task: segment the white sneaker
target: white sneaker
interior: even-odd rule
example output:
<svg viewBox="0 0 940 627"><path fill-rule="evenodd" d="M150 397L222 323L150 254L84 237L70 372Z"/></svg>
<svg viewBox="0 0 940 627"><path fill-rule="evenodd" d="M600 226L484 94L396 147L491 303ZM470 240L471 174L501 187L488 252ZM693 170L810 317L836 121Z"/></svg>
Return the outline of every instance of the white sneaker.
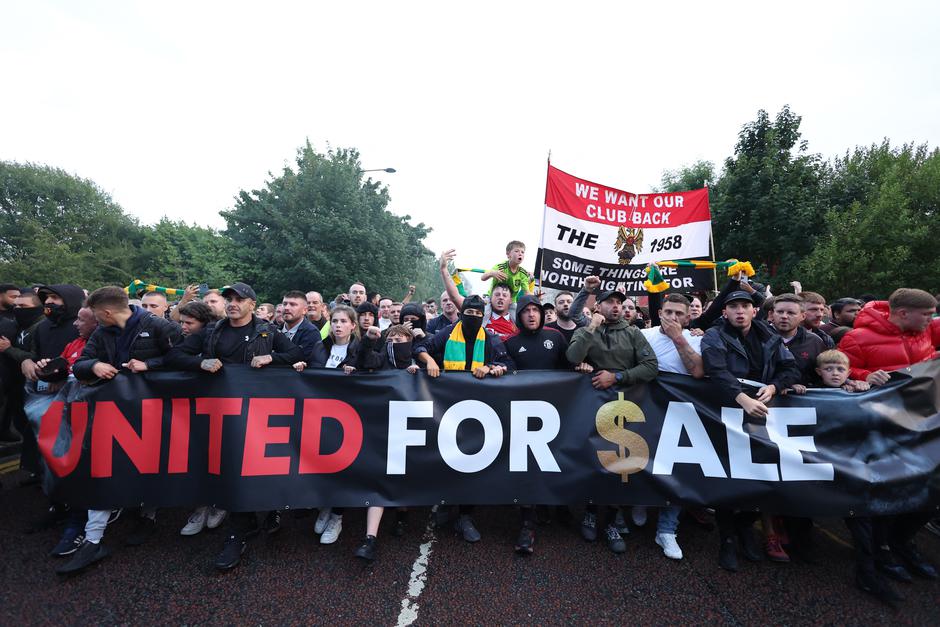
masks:
<svg viewBox="0 0 940 627"><path fill-rule="evenodd" d="M328 523L320 539L320 544L332 544L337 540L342 530L342 515L330 514Z"/></svg>
<svg viewBox="0 0 940 627"><path fill-rule="evenodd" d="M208 515L208 506L200 506L190 516L186 525L181 529L180 534L184 536L193 536L198 534L205 528Z"/></svg>
<svg viewBox="0 0 940 627"><path fill-rule="evenodd" d="M318 516L315 525L314 530L316 534L322 534L326 528L332 511L330 507L319 509Z"/></svg>
<svg viewBox="0 0 940 627"><path fill-rule="evenodd" d="M215 508L216 507L209 507L206 525L209 529L214 529L220 526L227 516L227 510Z"/></svg>
<svg viewBox="0 0 940 627"><path fill-rule="evenodd" d="M633 522L635 526L640 527L644 526L647 521L647 508L644 506L633 506L631 509L631 517Z"/></svg>
<svg viewBox="0 0 940 627"><path fill-rule="evenodd" d="M660 546L663 550L664 555L670 559L679 560L683 558L683 554L677 542L675 534L657 533L655 539L656 544Z"/></svg>

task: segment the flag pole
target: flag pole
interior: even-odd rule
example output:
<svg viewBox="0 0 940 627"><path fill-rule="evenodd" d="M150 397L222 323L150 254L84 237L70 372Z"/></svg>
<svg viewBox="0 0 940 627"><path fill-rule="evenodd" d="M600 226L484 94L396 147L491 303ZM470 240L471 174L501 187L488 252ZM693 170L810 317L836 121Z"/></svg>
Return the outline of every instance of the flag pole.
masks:
<svg viewBox="0 0 940 627"><path fill-rule="evenodd" d="M545 248L544 247L545 214L545 209L544 198L543 201L543 220L542 231L540 235L540 247L539 264L537 280L538 291L542 294L544 294L544 289L542 285L542 274L544 263ZM547 195L547 189L551 155L551 149L549 149L547 157L546 184L546 197ZM539 296L539 300L541 303L541 296Z"/></svg>
<svg viewBox="0 0 940 627"><path fill-rule="evenodd" d="M712 227L713 221L710 218L710 244L712 261L717 264L717 260L715 250L713 226ZM713 270L714 291L718 293L717 269L717 265ZM707 195L708 199L710 195L708 184L708 180L704 182ZM710 209L710 201L709 203L709 211Z"/></svg>

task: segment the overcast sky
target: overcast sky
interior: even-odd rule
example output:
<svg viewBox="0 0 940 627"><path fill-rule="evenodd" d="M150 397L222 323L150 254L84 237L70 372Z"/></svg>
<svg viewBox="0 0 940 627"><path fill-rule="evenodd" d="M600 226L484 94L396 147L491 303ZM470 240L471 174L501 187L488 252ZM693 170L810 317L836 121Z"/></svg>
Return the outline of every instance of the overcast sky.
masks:
<svg viewBox="0 0 940 627"><path fill-rule="evenodd" d="M317 148L356 147L364 168L395 167L398 173L378 175L390 187L391 209L435 228L427 243L433 251L456 246L459 265L488 266L503 258L505 242L519 237L529 245L531 270L540 232L548 151L554 165L577 176L633 192L649 192L664 172L703 158L718 163L731 154L738 130L763 107L773 115L786 103L803 118L802 130L811 150L829 156L888 137L894 142L940 143L940 4L933 2L661 2L655 3L447 2L83 2L30 0L0 4L0 159L50 164L95 181L129 212L148 224L164 216L216 227L225 226L217 212L231 207L238 190L261 187L268 176L290 162L307 137Z"/></svg>

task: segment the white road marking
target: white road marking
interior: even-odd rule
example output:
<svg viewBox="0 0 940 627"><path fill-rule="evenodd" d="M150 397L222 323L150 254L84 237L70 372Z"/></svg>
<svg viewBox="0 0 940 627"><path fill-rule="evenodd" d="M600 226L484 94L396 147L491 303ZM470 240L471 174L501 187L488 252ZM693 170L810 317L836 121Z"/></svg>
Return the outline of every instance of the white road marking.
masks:
<svg viewBox="0 0 940 627"><path fill-rule="evenodd" d="M396 627L404 627L410 625L417 619L419 606L417 600L425 587L426 583L428 562L432 551L432 545L436 541L435 532L435 515L437 511L437 505L432 508L430 517L422 539L423 543L419 546L419 553L413 564L406 595L401 602L401 608Z"/></svg>

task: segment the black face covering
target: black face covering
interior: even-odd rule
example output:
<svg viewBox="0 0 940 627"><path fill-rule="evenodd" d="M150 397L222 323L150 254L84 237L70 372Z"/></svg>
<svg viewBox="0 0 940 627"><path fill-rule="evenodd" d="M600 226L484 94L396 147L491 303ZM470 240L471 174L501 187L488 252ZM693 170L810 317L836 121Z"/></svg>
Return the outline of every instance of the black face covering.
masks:
<svg viewBox="0 0 940 627"><path fill-rule="evenodd" d="M28 328L43 311L43 307L27 307L23 308L15 308L13 311L15 319L20 330Z"/></svg>
<svg viewBox="0 0 940 627"><path fill-rule="evenodd" d="M475 340L483 321L483 317L478 317L465 314L461 314L460 319L463 331L465 341L469 344Z"/></svg>
<svg viewBox="0 0 940 627"><path fill-rule="evenodd" d="M393 343L388 343L388 352L390 361L392 361L397 369L404 369L411 365L412 361L412 340L407 342Z"/></svg>
<svg viewBox="0 0 940 627"><path fill-rule="evenodd" d="M57 324L63 320L67 312L65 305L55 304L46 304L44 307L44 315L48 318L55 324Z"/></svg>

